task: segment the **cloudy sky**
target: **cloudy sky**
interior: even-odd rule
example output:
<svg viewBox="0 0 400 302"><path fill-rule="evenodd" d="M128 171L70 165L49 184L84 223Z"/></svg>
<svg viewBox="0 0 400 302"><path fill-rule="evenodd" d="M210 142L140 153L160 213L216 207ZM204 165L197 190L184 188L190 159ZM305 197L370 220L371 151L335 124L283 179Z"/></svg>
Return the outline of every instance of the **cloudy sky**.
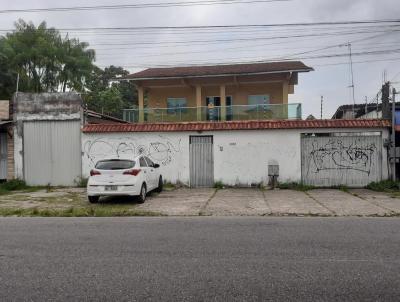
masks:
<svg viewBox="0 0 400 302"><path fill-rule="evenodd" d="M212 5L177 7L51 12L27 12L1 13L0 18L0 30L11 29L15 21L20 18L37 24L45 20L50 27L62 28L62 32L88 42L97 52L96 64L103 67L111 64L124 67L133 72L147 67L168 65L211 64L294 58L298 59L315 68L314 72L301 75L294 94L290 98L290 102L299 102L303 104L303 117L311 114L320 117L320 97L324 96L324 118L330 118L340 104L352 103L350 84L348 48L339 44L352 43L355 92L356 103L365 102L365 97L372 102L382 83L384 70L388 80L400 81L400 28L400 24L374 24L301 27L275 27L203 30L130 29L114 30L89 30L89 28L196 26L298 23L395 19L400 19L400 0L294 0L286 1L224 5ZM0 10L60 7L86 6L195 1L193 0L117 0L63 1L37 0L33 1L15 0L0 0Z"/></svg>

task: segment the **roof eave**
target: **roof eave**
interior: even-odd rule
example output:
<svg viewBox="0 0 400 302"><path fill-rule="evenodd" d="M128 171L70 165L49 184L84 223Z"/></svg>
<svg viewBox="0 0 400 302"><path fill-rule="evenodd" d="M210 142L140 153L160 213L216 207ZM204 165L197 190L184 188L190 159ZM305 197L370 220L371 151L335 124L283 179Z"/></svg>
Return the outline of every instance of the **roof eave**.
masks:
<svg viewBox="0 0 400 302"><path fill-rule="evenodd" d="M194 78L220 77L231 76L254 75L275 74L280 73L301 72L307 72L314 71L314 69L310 67L308 68L302 69L282 70L278 71L262 72L240 73L229 73L221 74L199 75L194 75L176 76L154 77L135 77L119 79L119 80L126 81L134 81L149 80L170 79Z"/></svg>

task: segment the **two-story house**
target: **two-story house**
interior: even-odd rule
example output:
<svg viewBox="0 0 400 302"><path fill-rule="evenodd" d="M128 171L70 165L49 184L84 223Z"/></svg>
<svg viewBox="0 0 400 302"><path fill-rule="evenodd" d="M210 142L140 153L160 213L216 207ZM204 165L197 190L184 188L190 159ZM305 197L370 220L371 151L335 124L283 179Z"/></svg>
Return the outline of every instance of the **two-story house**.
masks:
<svg viewBox="0 0 400 302"><path fill-rule="evenodd" d="M294 93L294 87L298 82L298 73L312 71L313 69L298 61L286 61L266 63L205 66L178 67L166 68L152 68L129 75L126 79L135 83L138 91L138 109L125 110L124 115L125 119L132 122L166 122L250 120L281 119L301 119L301 104L288 104L288 95Z"/></svg>

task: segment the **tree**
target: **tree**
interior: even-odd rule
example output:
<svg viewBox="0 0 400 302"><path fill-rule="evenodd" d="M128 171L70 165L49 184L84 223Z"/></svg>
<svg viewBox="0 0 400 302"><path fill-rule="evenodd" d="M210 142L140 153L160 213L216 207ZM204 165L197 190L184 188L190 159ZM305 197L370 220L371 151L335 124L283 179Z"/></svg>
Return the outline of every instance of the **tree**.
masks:
<svg viewBox="0 0 400 302"><path fill-rule="evenodd" d="M117 67L112 65L103 69L96 67L93 71L88 81L88 92L85 96L84 99L89 109L99 112L110 113L115 117L122 118L122 109L126 109L133 108L137 103L137 93L134 85L130 82L117 80L127 76L129 72L121 67ZM106 95L111 96L109 91L110 87L116 89L119 93L121 100L119 111L111 108L115 102L111 100L107 101L104 97ZM117 93L113 90L114 98ZM104 94L103 92L107 92L109 94ZM112 109L110 111L106 108Z"/></svg>
<svg viewBox="0 0 400 302"><path fill-rule="evenodd" d="M114 116L119 116L122 111L123 101L120 93L117 87L113 86L115 87L110 87L98 93L98 100L100 107L101 105L101 111L99 112L106 114Z"/></svg>
<svg viewBox="0 0 400 302"><path fill-rule="evenodd" d="M47 28L46 22L42 22L37 28L33 23L27 23L22 20L20 20L14 24L16 28L14 32L8 34L0 40L0 57L1 75L7 77L11 76L14 80L1 89L2 93L7 94L15 90L16 82L15 83L16 73L20 76L19 90L26 92L51 92L71 90L76 91L83 92L86 84L86 79L91 73L94 67L93 62L95 58L95 51L87 48L89 44L80 42L76 39L69 39L68 34L65 38L61 38L60 32L53 28Z"/></svg>

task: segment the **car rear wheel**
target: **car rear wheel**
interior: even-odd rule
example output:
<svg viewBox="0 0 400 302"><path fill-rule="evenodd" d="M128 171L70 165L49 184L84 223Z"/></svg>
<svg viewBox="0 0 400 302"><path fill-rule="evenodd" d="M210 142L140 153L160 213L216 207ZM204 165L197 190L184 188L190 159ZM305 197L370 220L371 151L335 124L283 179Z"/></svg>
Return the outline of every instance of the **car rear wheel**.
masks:
<svg viewBox="0 0 400 302"><path fill-rule="evenodd" d="M99 199L99 196L88 196L88 199L90 203L98 203Z"/></svg>
<svg viewBox="0 0 400 302"><path fill-rule="evenodd" d="M143 183L141 188L139 198L138 196L139 203L144 203L146 199L147 190L146 189L146 185L144 184Z"/></svg>
<svg viewBox="0 0 400 302"><path fill-rule="evenodd" d="M159 178L158 188L157 186L156 192L160 192L158 193L162 192L163 188L163 180L161 175Z"/></svg>

